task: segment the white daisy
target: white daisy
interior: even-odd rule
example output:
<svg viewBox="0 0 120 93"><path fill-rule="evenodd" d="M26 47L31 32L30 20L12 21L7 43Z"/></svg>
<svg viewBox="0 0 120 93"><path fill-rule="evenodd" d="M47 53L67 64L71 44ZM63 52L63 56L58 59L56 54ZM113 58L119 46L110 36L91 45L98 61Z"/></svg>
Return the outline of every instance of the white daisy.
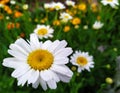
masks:
<svg viewBox="0 0 120 93"><path fill-rule="evenodd" d="M16 3L16 1L12 0L10 2L10 4L15 5Z"/></svg>
<svg viewBox="0 0 120 93"><path fill-rule="evenodd" d="M51 4L52 8L56 10L60 10L65 9L64 3L63 5L61 2L59 2L55 3L57 2L52 2Z"/></svg>
<svg viewBox="0 0 120 93"><path fill-rule="evenodd" d="M27 5L29 4L25 4L21 7L25 10L27 10L29 6Z"/></svg>
<svg viewBox="0 0 120 93"><path fill-rule="evenodd" d="M51 3L45 3L44 6L45 9L52 8Z"/></svg>
<svg viewBox="0 0 120 93"><path fill-rule="evenodd" d="M30 41L26 42L25 40L21 38L17 40L16 41L15 43L10 45L10 49L8 51L9 54L13 56L14 57L5 58L3 61L3 66L9 67L15 69L12 74L12 77L17 78L18 82L18 85L20 85L24 86L26 82L28 86L31 83L33 88L37 88L39 84L40 84L45 91L47 89L47 85L50 89L56 89L57 85L56 83L60 81L60 80L64 82L69 82L73 74L73 72L64 64L67 64L69 60L68 57L72 52L72 49L69 47L65 47L67 46L67 42L65 40L61 41L57 40L53 42L49 40L44 42L39 42L38 37L35 35L37 34L31 34L30 37Z"/></svg>
<svg viewBox="0 0 120 93"><path fill-rule="evenodd" d="M72 16L69 14L65 12L64 12L60 14L60 18L62 22L69 22L67 21L72 19Z"/></svg>
<svg viewBox="0 0 120 93"><path fill-rule="evenodd" d="M97 29L97 30L103 27L104 24L99 21L95 21L95 23L93 25L93 29Z"/></svg>
<svg viewBox="0 0 120 93"><path fill-rule="evenodd" d="M75 52L71 57L71 58L70 62L74 65L78 66L78 72L82 72L81 71L86 69L86 70L90 71L91 70L89 69L94 67L93 57L91 56L89 56L88 52L75 51Z"/></svg>
<svg viewBox="0 0 120 93"><path fill-rule="evenodd" d="M36 33L40 39L51 37L53 37L53 35L52 35L54 31L49 25L45 26L46 25L37 25L37 26L34 31L34 33Z"/></svg>
<svg viewBox="0 0 120 93"><path fill-rule="evenodd" d="M75 4L76 3L70 0L66 0L65 3L66 5L70 6L74 6Z"/></svg>
<svg viewBox="0 0 120 93"><path fill-rule="evenodd" d="M100 2L104 5L109 5L113 8L116 8L116 5L119 5L118 0L103 0Z"/></svg>

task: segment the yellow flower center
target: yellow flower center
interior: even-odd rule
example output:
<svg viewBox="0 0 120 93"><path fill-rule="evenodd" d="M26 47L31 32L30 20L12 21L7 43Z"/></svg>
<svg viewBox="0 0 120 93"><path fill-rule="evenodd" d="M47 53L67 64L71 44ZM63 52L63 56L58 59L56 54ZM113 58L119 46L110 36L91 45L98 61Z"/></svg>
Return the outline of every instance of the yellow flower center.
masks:
<svg viewBox="0 0 120 93"><path fill-rule="evenodd" d="M60 9L60 7L61 6L57 5L56 4L55 9Z"/></svg>
<svg viewBox="0 0 120 93"><path fill-rule="evenodd" d="M84 57L79 57L77 58L77 62L80 66L84 66L88 63L86 58Z"/></svg>
<svg viewBox="0 0 120 93"><path fill-rule="evenodd" d="M54 59L53 55L48 51L47 50L43 50L39 49L40 50L36 50L30 53L28 57L27 62L31 67L32 68L36 70L40 70L41 71L42 70L49 69L53 63Z"/></svg>
<svg viewBox="0 0 120 93"><path fill-rule="evenodd" d="M42 28L40 29L39 29L37 33L39 34L37 35L43 35L47 34L48 31L46 30L48 29Z"/></svg>
<svg viewBox="0 0 120 93"><path fill-rule="evenodd" d="M63 16L68 19L70 17L67 15Z"/></svg>
<svg viewBox="0 0 120 93"><path fill-rule="evenodd" d="M107 0L108 2L112 2L114 0Z"/></svg>

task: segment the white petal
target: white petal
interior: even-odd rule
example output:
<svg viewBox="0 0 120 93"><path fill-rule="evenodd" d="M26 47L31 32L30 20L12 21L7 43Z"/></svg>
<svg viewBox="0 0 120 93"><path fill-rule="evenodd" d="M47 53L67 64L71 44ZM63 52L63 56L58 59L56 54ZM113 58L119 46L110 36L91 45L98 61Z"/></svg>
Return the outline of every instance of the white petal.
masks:
<svg viewBox="0 0 120 93"><path fill-rule="evenodd" d="M27 56L21 53L16 51L8 50L8 53L13 56L19 59L23 59L26 60Z"/></svg>
<svg viewBox="0 0 120 93"><path fill-rule="evenodd" d="M61 74L57 74L61 81L68 83L70 80L72 78Z"/></svg>
<svg viewBox="0 0 120 93"><path fill-rule="evenodd" d="M51 72L50 70L43 70L45 71L41 71L40 74L41 78L45 81L51 80L52 79Z"/></svg>
<svg viewBox="0 0 120 93"><path fill-rule="evenodd" d="M25 55L28 55L28 52L27 52L22 48L18 45L16 44L11 44L10 47L11 50L14 51L20 52Z"/></svg>
<svg viewBox="0 0 120 93"><path fill-rule="evenodd" d="M68 62L68 58L64 57L60 57L56 56L54 60L54 63L57 64L67 64Z"/></svg>
<svg viewBox="0 0 120 93"><path fill-rule="evenodd" d="M47 42L46 40L42 46L42 49L49 49L47 48L51 47L52 42L49 40Z"/></svg>
<svg viewBox="0 0 120 93"><path fill-rule="evenodd" d="M20 85L24 86L24 85L30 77L31 70L29 70L29 71L25 73L25 74L18 78L18 87Z"/></svg>
<svg viewBox="0 0 120 93"><path fill-rule="evenodd" d="M16 40L15 44L19 45L19 46L28 52L32 51L31 50L30 46L24 39L20 38L21 39Z"/></svg>
<svg viewBox="0 0 120 93"><path fill-rule="evenodd" d="M25 64L27 64L23 61L21 61L15 58L5 58L3 61L2 65L8 67L13 68L17 68L24 65Z"/></svg>
<svg viewBox="0 0 120 93"><path fill-rule="evenodd" d="M56 51L54 55L57 56L63 57L62 56L64 57L69 55L73 52L71 48L63 48L61 49L57 51Z"/></svg>
<svg viewBox="0 0 120 93"><path fill-rule="evenodd" d="M33 89L34 88L37 88L39 86L40 82L39 77L36 82L32 84Z"/></svg>
<svg viewBox="0 0 120 93"><path fill-rule="evenodd" d="M38 80L39 76L39 71L38 70L36 71L33 69L32 69L30 77L28 80L28 84L32 83L33 84Z"/></svg>
<svg viewBox="0 0 120 93"><path fill-rule="evenodd" d="M41 43L40 43L36 34L31 34L30 37L30 43L31 47L33 50L38 49L41 47Z"/></svg>
<svg viewBox="0 0 120 93"><path fill-rule="evenodd" d="M55 40L49 48L48 46L48 50L54 53L56 48L57 46L58 48L58 46L60 42L61 41L56 40L56 42Z"/></svg>
<svg viewBox="0 0 120 93"><path fill-rule="evenodd" d="M56 73L50 70L51 72L52 79L56 81L57 82L61 81L60 80Z"/></svg>
<svg viewBox="0 0 120 93"><path fill-rule="evenodd" d="M50 69L58 73L65 75L69 77L72 77L73 73L67 66L63 65L54 65L56 64L52 65L52 67Z"/></svg>
<svg viewBox="0 0 120 93"><path fill-rule="evenodd" d="M41 78L40 79L40 83L43 89L46 90L47 90L47 85L45 81Z"/></svg>
<svg viewBox="0 0 120 93"><path fill-rule="evenodd" d="M47 83L50 89L56 89L57 87L56 82L54 80L51 80L47 81Z"/></svg>
<svg viewBox="0 0 120 93"><path fill-rule="evenodd" d="M77 71L79 72L82 72L82 70L79 66Z"/></svg>
<svg viewBox="0 0 120 93"><path fill-rule="evenodd" d="M12 77L18 78L19 77L26 73L30 68L27 64L25 65L20 67L16 69L12 72Z"/></svg>
<svg viewBox="0 0 120 93"><path fill-rule="evenodd" d="M60 41L62 42L58 41L60 42L58 46L57 44L57 48L56 46L55 50L56 51L65 47L66 47L67 43L65 40Z"/></svg>

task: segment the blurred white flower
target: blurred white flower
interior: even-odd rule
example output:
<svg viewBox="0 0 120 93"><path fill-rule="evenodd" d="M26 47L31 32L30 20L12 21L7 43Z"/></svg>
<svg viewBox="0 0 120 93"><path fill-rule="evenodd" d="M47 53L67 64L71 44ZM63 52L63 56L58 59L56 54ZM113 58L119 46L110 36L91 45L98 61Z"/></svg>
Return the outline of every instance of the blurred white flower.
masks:
<svg viewBox="0 0 120 93"><path fill-rule="evenodd" d="M95 23L93 25L93 29L97 29L97 30L103 27L104 24L99 21L95 21Z"/></svg>
<svg viewBox="0 0 120 93"><path fill-rule="evenodd" d="M45 3L44 6L45 9L52 8L51 4L49 3Z"/></svg>
<svg viewBox="0 0 120 93"><path fill-rule="evenodd" d="M61 41L57 40L53 42L49 40L45 41L44 43L39 41L38 36L37 38L36 34L31 34L30 37L30 41L27 41L27 42L23 39L21 38L19 39L14 43L10 45L10 49L8 51L9 54L13 56L14 57L5 58L3 61L3 66L13 68L15 69L12 74L12 77L17 78L18 82L18 85L20 85L24 86L26 82L28 86L31 83L33 88L37 88L39 85L40 84L44 90L47 90L47 86L48 87L51 89L56 89L57 87L57 83L60 81L67 82L65 83L69 82L73 74L73 72L64 64L67 64L69 61L68 56L72 53L72 49L69 47L65 47L67 46L67 42L65 40Z"/></svg>
<svg viewBox="0 0 120 93"><path fill-rule="evenodd" d="M52 8L56 10L60 10L65 9L64 3L63 5L61 2L54 3L56 2L52 2L51 4Z"/></svg>
<svg viewBox="0 0 120 93"><path fill-rule="evenodd" d="M113 8L116 8L117 5L119 5L118 0L101 0L101 3L104 5L109 5Z"/></svg>
<svg viewBox="0 0 120 93"><path fill-rule="evenodd" d="M28 8L28 4L24 4L23 7L24 10L27 10Z"/></svg>
<svg viewBox="0 0 120 93"><path fill-rule="evenodd" d="M16 3L16 1L12 0L10 2L10 4L15 5Z"/></svg>
<svg viewBox="0 0 120 93"><path fill-rule="evenodd" d="M38 26L34 29L34 33L36 33L40 39L51 37L53 37L53 35L52 35L54 31L49 25L45 26L46 25L36 25Z"/></svg>
<svg viewBox="0 0 120 93"><path fill-rule="evenodd" d="M67 21L72 19L72 16L69 14L65 12L61 13L60 14L60 18L62 22L69 22Z"/></svg>
<svg viewBox="0 0 120 93"><path fill-rule="evenodd" d="M78 66L78 72L82 72L81 71L86 69L86 70L90 71L91 70L89 69L94 67L93 56L89 56L88 52L75 51L75 52L71 57L71 58L70 62L74 65Z"/></svg>
<svg viewBox="0 0 120 93"><path fill-rule="evenodd" d="M75 4L75 2L70 0L66 0L65 3L66 5L70 6L74 6Z"/></svg>
<svg viewBox="0 0 120 93"><path fill-rule="evenodd" d="M0 4L0 8L3 8L5 6L2 4Z"/></svg>
<svg viewBox="0 0 120 93"><path fill-rule="evenodd" d="M11 18L8 16L6 16L6 19L9 20Z"/></svg>
<svg viewBox="0 0 120 93"><path fill-rule="evenodd" d="M85 29L88 29L88 25L84 25L83 28L83 29L87 30Z"/></svg>

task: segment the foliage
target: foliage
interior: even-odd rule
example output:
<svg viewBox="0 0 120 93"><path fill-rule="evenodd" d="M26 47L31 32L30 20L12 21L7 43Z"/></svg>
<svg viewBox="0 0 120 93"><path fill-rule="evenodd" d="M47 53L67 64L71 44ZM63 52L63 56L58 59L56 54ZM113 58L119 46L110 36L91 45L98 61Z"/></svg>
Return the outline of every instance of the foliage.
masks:
<svg viewBox="0 0 120 93"><path fill-rule="evenodd" d="M40 24L49 25L54 29L53 38L47 38L53 41L57 39L61 40L65 40L68 42L68 46L72 47L73 51L79 50L89 52L89 54L93 56L94 60L95 63L94 68L92 68L90 72L86 71L79 73L77 71L72 69L73 65L70 63L67 65L73 70L74 74L71 80L68 84L61 82L60 81L57 85L57 89L54 90L50 89L46 90L48 91L44 91L40 86L36 89L33 89L30 84L30 86L25 85L24 87L18 86L17 85L17 80L11 77L11 73L14 69L4 67L0 65L0 93L40 93L38 92L45 93L101 93L110 86L110 88L115 88L114 91L117 89L114 86L115 79L114 78L116 71L116 57L120 55L120 37L120 25L119 27L120 21L120 13L119 6L118 5L118 9L114 9L109 6L110 5L104 6L103 6L99 0L97 3L93 2L84 2L80 0L74 7L70 6L65 6L68 8L61 10L57 11L52 9L46 9L43 7L44 3L24 0L20 1L16 1L16 4L12 4L9 2L5 3L5 5L9 6L10 10L11 8L12 13L8 13L8 11L5 11L4 8L0 8L0 48L1 48L0 52L0 56L1 64L2 64L4 58L11 56L7 54L7 50L9 49L9 44L14 43L17 38L24 38L25 40L29 39L29 35L33 32L36 27L37 24ZM67 12L74 18L65 23L60 21L59 17L61 12ZM104 24L102 28L98 29L93 29L93 25L96 20L100 21ZM113 82L114 83L110 84L104 80L108 77L113 78ZM76 16L81 21L77 24L73 24L73 20ZM28 9L23 9L23 5L27 4L27 1L29 5ZM80 4L85 4L86 8L81 9ZM65 30L65 26L69 26L69 30ZM58 24L55 23L55 20L57 20ZM15 17L16 10L18 14L16 14L17 16L16 15ZM43 39L43 41L47 40L48 39Z"/></svg>

